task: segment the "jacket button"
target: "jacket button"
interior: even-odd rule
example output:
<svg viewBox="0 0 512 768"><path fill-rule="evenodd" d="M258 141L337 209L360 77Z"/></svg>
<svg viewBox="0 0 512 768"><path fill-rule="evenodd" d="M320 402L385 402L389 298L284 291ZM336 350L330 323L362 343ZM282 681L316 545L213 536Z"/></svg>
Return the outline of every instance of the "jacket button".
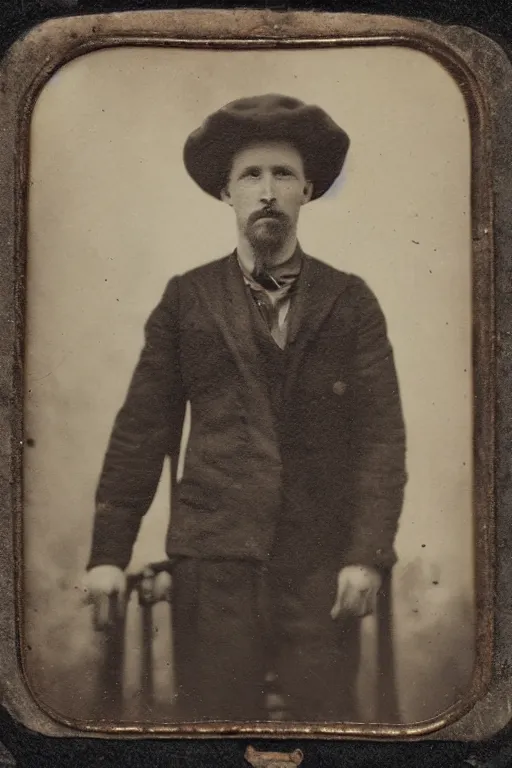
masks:
<svg viewBox="0 0 512 768"><path fill-rule="evenodd" d="M336 395L341 396L345 393L347 386L345 382L341 381L336 381L333 386L333 391Z"/></svg>

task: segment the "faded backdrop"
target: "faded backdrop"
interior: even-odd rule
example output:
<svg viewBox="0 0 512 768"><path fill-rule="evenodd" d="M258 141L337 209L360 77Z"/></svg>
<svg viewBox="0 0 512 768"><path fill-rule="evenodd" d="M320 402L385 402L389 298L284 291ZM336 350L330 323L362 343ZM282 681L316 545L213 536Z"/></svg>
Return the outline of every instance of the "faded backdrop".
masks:
<svg viewBox="0 0 512 768"><path fill-rule="evenodd" d="M95 487L114 416L121 403L142 343L144 322L161 295L169 277L230 252L235 245L232 209L204 195L187 176L181 160L184 140L206 115L234 98L271 91L286 93L323 106L349 133L352 143L343 177L325 197L303 208L299 234L304 250L336 267L362 275L378 296L387 318L400 380L407 427L409 483L397 543L398 561L394 575L395 625L400 701L404 721L411 722L438 715L465 692L471 677L473 658L473 563L471 409L470 138L465 104L456 84L435 60L410 48L390 47L288 51L229 52L127 47L88 54L61 68L41 92L32 118L29 207L28 328L26 361L25 544L27 669L38 699L69 717L88 718L100 639L91 631L89 610L80 604L78 587L89 553ZM166 475L139 537L132 566L163 557L168 511L168 488ZM163 631L156 644L161 686L170 666ZM139 643L133 609L128 638L136 658ZM127 696L136 696L135 660L127 675Z"/></svg>

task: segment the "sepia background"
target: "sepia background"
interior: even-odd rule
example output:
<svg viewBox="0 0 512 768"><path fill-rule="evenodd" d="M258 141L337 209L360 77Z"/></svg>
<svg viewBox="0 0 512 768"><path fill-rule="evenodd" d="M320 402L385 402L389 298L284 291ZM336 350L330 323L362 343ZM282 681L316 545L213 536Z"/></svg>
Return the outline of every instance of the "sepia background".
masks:
<svg viewBox="0 0 512 768"><path fill-rule="evenodd" d="M339 268L361 275L376 293L386 314L400 380L407 428L409 481L397 543L398 562L394 575L394 622L400 702L404 722L418 721L441 713L468 689L473 665L473 537L471 498L471 413L470 134L464 102L456 83L431 57L407 48L381 47L291 51L227 52L128 47L87 54L60 69L42 90L33 115L30 146L28 328L26 352L25 553L27 672L38 699L68 717L89 717L102 641L92 630L89 609L81 605L79 587L90 546L95 488L111 426L123 398L142 343L143 324L162 293L169 277L228 253L235 246L232 210L202 193L187 176L181 160L184 139L212 111L234 98L271 91L285 93L323 106L353 140L342 177L325 197L303 208L299 233L303 250ZM138 539L131 567L162 558L169 509L167 472ZM164 702L172 682L165 606L160 606L155 648L160 697ZM140 644L136 610L132 605L128 623L127 700L137 701Z"/></svg>

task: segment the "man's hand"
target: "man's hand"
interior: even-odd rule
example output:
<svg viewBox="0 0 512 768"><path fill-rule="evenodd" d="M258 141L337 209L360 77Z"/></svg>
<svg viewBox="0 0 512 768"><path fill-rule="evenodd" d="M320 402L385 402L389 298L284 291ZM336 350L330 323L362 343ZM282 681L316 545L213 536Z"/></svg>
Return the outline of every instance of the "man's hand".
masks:
<svg viewBox="0 0 512 768"><path fill-rule="evenodd" d="M165 570L160 571L155 574L151 568L146 568L141 572L140 592L140 596L143 602L147 604L154 604L163 601L170 602L172 598L172 578L170 573Z"/></svg>
<svg viewBox="0 0 512 768"><path fill-rule="evenodd" d="M335 619L342 615L356 616L361 618L376 611L377 595L382 583L382 578L376 569L364 566L351 565L341 569L338 575L337 593L335 603L331 611L331 618Z"/></svg>
<svg viewBox="0 0 512 768"><path fill-rule="evenodd" d="M126 577L123 571L116 566L108 565L102 565L93 568L85 575L82 586L84 593L84 601L94 606L94 624L96 629L101 630L106 628L113 620L112 611L113 604L118 617L123 616L126 587Z"/></svg>

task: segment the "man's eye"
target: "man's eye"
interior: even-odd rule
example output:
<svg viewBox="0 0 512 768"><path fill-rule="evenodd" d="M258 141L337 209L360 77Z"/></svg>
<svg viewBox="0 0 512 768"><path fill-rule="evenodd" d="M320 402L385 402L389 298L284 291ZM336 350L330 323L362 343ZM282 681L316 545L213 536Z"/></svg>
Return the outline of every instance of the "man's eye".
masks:
<svg viewBox="0 0 512 768"><path fill-rule="evenodd" d="M252 168L254 169L249 169L245 172L244 176L246 177L253 178L259 178L260 174L259 170L256 168Z"/></svg>
<svg viewBox="0 0 512 768"><path fill-rule="evenodd" d="M277 169L275 173L277 177L286 178L291 177L292 175L291 171L285 168L281 168L283 169Z"/></svg>

